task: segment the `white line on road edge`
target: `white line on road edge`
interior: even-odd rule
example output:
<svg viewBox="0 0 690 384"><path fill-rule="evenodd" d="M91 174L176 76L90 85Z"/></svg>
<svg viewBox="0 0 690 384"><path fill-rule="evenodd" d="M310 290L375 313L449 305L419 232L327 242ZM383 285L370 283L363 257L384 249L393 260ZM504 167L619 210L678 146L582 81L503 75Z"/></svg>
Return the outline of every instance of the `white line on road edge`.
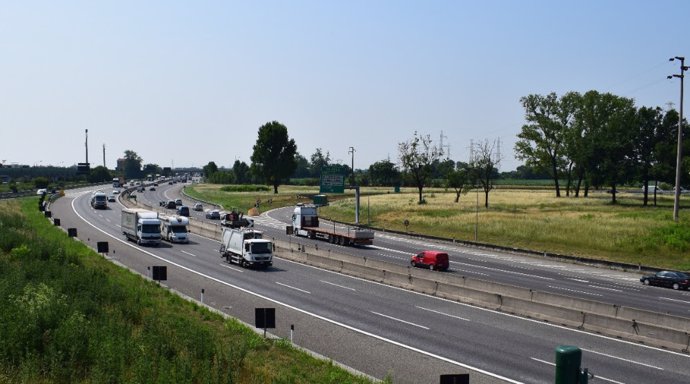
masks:
<svg viewBox="0 0 690 384"><path fill-rule="evenodd" d="M571 289L557 286L553 286L549 285L548 288L559 290L562 290L570 292L575 292L593 296L603 296L603 295L595 293L593 293L585 291Z"/></svg>
<svg viewBox="0 0 690 384"><path fill-rule="evenodd" d="M622 290L613 288L603 287L589 284L591 285L587 285L592 288L605 290L619 292L623 292Z"/></svg>
<svg viewBox="0 0 690 384"><path fill-rule="evenodd" d="M599 379L617 384L626 384L623 382L621 382L603 377L602 376L594 375L595 379ZM534 357L530 357L530 359L531 359L538 362L552 366L553 366L557 365L554 363L539 359Z"/></svg>
<svg viewBox="0 0 690 384"><path fill-rule="evenodd" d="M466 263L462 262L450 261L451 264L460 264L477 268L485 269L489 270L502 272L506 273L519 275L526 276L543 280L552 281L556 279L543 276L514 271L497 268L495 268L474 264Z"/></svg>
<svg viewBox="0 0 690 384"><path fill-rule="evenodd" d="M663 368L643 363L632 360L627 359L595 351L582 348L580 350L584 351L603 356L635 364L659 370L664 370Z"/></svg>
<svg viewBox="0 0 690 384"><path fill-rule="evenodd" d="M449 314L443 312L430 309L418 306L416 306L416 308L431 312L449 317L465 321L470 321L470 319L465 318Z"/></svg>
<svg viewBox="0 0 690 384"><path fill-rule="evenodd" d="M427 330L430 328L420 325L410 322L397 318L382 314L377 312L371 311L370 310L371 313L393 320L410 325L421 328Z"/></svg>
<svg viewBox="0 0 690 384"><path fill-rule="evenodd" d="M690 301L674 299L670 298L662 297L658 297L662 300L666 300L670 301L686 303L690 304Z"/></svg>
<svg viewBox="0 0 690 384"><path fill-rule="evenodd" d="M295 290L309 294L311 294L311 292L301 289L285 284L278 282L276 282L276 284L289 288Z"/></svg>
<svg viewBox="0 0 690 384"><path fill-rule="evenodd" d="M320 280L320 282L334 286L345 289L353 291L356 291L356 289L348 287L341 285L326 281L322 280Z"/></svg>
<svg viewBox="0 0 690 384"><path fill-rule="evenodd" d="M193 257L197 257L196 255L191 253L184 250L181 250L182 253L189 255Z"/></svg>
<svg viewBox="0 0 690 384"><path fill-rule="evenodd" d="M238 272L243 273L244 271L230 266L226 264L218 264L222 267L233 270Z"/></svg>

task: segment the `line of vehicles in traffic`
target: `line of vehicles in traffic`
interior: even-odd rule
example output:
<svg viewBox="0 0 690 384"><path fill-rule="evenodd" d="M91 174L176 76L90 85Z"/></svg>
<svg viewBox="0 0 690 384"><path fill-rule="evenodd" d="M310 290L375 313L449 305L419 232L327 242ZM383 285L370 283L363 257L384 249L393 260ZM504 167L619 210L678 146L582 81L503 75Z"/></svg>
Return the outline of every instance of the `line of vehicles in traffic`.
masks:
<svg viewBox="0 0 690 384"><path fill-rule="evenodd" d="M184 216L174 215L159 215L158 213L141 208L123 208L121 216L121 230L128 240L134 241L141 245L149 245L158 246L164 240L174 243L189 243L189 238L188 234L189 218ZM262 238L263 232L244 227L237 228L223 227L220 251L220 256L230 263L236 263L243 267L261 267L265 268L272 265L274 246L272 241Z"/></svg>

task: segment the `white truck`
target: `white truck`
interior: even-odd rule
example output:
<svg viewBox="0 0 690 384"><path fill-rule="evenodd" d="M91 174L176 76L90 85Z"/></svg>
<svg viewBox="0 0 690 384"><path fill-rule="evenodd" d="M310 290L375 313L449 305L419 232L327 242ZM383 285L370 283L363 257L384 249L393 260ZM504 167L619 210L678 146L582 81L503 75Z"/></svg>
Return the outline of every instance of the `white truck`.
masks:
<svg viewBox="0 0 690 384"><path fill-rule="evenodd" d="M121 216L121 228L126 237L131 240L135 241L140 245L145 245L149 244L157 246L161 243L161 235L160 230L161 222L157 213L139 208L123 208Z"/></svg>
<svg viewBox="0 0 690 384"><path fill-rule="evenodd" d="M90 203L93 208L96 209L107 209L107 197L105 193L101 191L97 191L92 194Z"/></svg>
<svg viewBox="0 0 690 384"><path fill-rule="evenodd" d="M160 230L162 239L174 243L188 243L189 240L188 233L189 218L175 215L169 216L160 216L161 225Z"/></svg>
<svg viewBox="0 0 690 384"><path fill-rule="evenodd" d="M286 233L307 237L311 239L322 239L337 244L346 246L353 245L369 245L373 244L374 234L373 230L349 227L345 228L337 227L334 222L332 227L319 227L319 219L317 206L310 204L298 204L295 208L292 217L292 224L286 228Z"/></svg>
<svg viewBox="0 0 690 384"><path fill-rule="evenodd" d="M267 239L263 239L263 235L261 231L249 229L239 229L224 227L223 230L220 251L220 255L230 263L235 262L245 268L251 266L257 266L266 268L272 264L272 259L274 247L272 242Z"/></svg>

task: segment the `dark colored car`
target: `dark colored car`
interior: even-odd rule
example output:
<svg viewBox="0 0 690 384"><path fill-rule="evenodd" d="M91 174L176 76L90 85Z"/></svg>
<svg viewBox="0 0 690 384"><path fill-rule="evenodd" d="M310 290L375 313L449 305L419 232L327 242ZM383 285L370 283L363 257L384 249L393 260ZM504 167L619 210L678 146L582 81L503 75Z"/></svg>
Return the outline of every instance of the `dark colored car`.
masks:
<svg viewBox="0 0 690 384"><path fill-rule="evenodd" d="M189 207L182 205L177 208L177 214L181 216L189 217L190 215Z"/></svg>
<svg viewBox="0 0 690 384"><path fill-rule="evenodd" d="M687 290L690 286L690 275L681 272L665 271L661 271L651 275L641 276L640 281L645 285L653 285L666 287L674 289L674 290L683 289Z"/></svg>
<svg viewBox="0 0 690 384"><path fill-rule="evenodd" d="M166 206L165 207L169 209L176 209L177 207L177 206L174 200L169 200L166 204Z"/></svg>
<svg viewBox="0 0 690 384"><path fill-rule="evenodd" d="M448 269L449 265L449 258L447 253L438 251L424 251L412 256L411 261L411 265L414 267L419 267L428 268L432 270L439 270L444 271Z"/></svg>
<svg viewBox="0 0 690 384"><path fill-rule="evenodd" d="M213 210L207 210L205 214L205 217L208 219L220 220L220 214L219 210L215 209Z"/></svg>

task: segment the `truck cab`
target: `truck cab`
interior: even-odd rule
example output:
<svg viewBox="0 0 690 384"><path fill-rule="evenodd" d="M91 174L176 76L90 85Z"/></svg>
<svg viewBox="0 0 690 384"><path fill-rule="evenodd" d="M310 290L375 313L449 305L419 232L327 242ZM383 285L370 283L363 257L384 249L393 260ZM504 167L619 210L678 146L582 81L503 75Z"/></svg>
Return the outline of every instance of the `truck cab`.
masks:
<svg viewBox="0 0 690 384"><path fill-rule="evenodd" d="M91 206L95 209L106 209L107 207L107 199L108 201L106 194L100 191L94 193L93 194L91 198Z"/></svg>

